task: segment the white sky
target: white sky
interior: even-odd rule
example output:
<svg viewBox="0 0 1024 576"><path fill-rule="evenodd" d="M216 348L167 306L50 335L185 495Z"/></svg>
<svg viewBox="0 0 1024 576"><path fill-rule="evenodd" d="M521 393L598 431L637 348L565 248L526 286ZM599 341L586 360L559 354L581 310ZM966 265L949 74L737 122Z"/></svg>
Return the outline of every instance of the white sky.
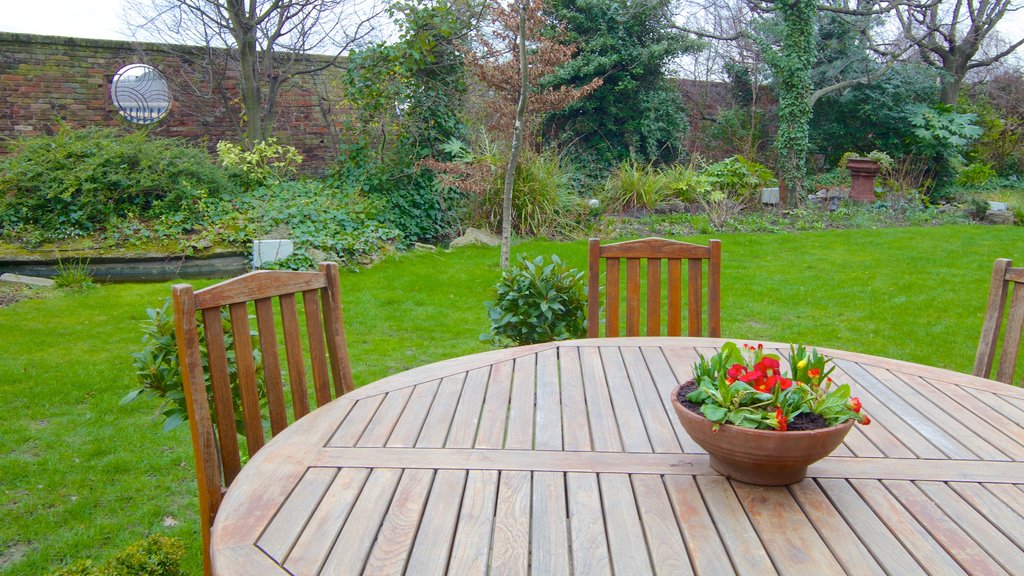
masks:
<svg viewBox="0 0 1024 576"><path fill-rule="evenodd" d="M0 31L60 36L121 40L132 38L123 21L123 0L0 0ZM1024 9L1008 15L1000 24L1001 31L1005 37L1019 38L1024 26Z"/></svg>

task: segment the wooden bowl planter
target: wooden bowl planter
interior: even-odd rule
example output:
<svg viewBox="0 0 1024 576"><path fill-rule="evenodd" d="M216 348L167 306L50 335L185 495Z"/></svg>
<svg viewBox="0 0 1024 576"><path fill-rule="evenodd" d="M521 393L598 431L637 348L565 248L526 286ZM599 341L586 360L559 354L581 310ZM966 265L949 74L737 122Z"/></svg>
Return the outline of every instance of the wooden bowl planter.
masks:
<svg viewBox="0 0 1024 576"><path fill-rule="evenodd" d="M869 158L855 157L847 160L847 168L851 175L851 199L861 202L869 203L876 201L875 188L875 179L880 171L880 166L878 162Z"/></svg>
<svg viewBox="0 0 1024 576"><path fill-rule="evenodd" d="M677 401L681 384L675 387L671 394L672 404L683 427L693 440L708 452L711 466L717 471L730 478L751 484L772 486L793 484L804 479L809 465L825 457L838 447L854 423L850 420L832 427L806 431L782 431L753 429L725 424L713 431L714 423L706 419L702 414L693 412Z"/></svg>

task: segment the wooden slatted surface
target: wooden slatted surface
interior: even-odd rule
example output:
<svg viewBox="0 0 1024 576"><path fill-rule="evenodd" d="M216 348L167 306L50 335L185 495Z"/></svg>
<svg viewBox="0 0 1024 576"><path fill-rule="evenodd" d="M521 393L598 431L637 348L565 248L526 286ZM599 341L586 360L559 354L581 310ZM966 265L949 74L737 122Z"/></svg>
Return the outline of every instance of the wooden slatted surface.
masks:
<svg viewBox="0 0 1024 576"><path fill-rule="evenodd" d="M793 486L766 488L733 482L712 471L705 455L679 426L666 396L679 379L687 379L693 361L723 341L697 338L623 338L575 341L502 350L426 366L367 385L315 411L276 436L243 468L222 503L213 531L213 557L217 574L457 574L588 575L691 574L1024 574L1024 391L1012 386L939 369L841 351L824 351L837 358L839 380L850 383L875 422L854 429L838 451L810 468L807 480Z"/></svg>

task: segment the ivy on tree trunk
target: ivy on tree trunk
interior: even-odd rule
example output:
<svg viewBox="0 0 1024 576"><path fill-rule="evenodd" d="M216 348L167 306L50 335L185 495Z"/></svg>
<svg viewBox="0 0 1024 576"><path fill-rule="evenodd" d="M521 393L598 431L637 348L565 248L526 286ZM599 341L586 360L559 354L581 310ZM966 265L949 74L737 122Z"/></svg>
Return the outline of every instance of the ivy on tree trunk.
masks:
<svg viewBox="0 0 1024 576"><path fill-rule="evenodd" d="M781 45L777 51L767 50L767 60L777 78L779 98L776 146L780 154L780 171L786 192L786 206L791 207L797 206L801 199L806 171L806 159L809 149L809 125L812 113L811 98L813 87L810 75L815 53L815 17L817 5L815 0L777 0L774 5L782 31Z"/></svg>

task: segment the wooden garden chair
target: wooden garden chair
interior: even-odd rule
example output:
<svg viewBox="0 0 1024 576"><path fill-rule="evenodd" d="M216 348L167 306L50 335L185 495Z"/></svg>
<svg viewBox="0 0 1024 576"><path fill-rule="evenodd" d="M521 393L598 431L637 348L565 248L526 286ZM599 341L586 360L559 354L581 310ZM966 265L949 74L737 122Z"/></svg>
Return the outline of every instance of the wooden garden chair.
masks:
<svg viewBox="0 0 1024 576"><path fill-rule="evenodd" d="M308 352L317 407L332 401L331 376L335 395L345 394L354 388L343 327L338 264L325 261L316 272L255 271L194 292L188 283L172 286L175 332L198 480L205 574L210 575L210 531L224 493L241 469L241 462L236 417L244 424L245 449L250 457L262 447L266 439L250 321L250 302L255 313L270 435L278 434L289 425L275 322L273 298L278 299L293 421L310 412L305 360ZM222 308L229 312L239 399L233 399ZM208 374L201 355L197 313L201 313L208 353ZM296 294L302 293L304 323L299 318ZM236 414L236 404L240 405L240 414Z"/></svg>
<svg viewBox="0 0 1024 576"><path fill-rule="evenodd" d="M1024 268L1012 268L1010 259L997 259L994 264L986 312L973 370L973 375L989 378L991 373L999 337L1002 331L1003 338L1000 350L1000 356L995 379L1008 384L1012 383L1024 325ZM1003 319L1008 295L1010 298L1009 309L1004 327Z"/></svg>
<svg viewBox="0 0 1024 576"><path fill-rule="evenodd" d="M601 260L605 260L606 280L604 297L605 319L605 336L614 337L620 335L620 259L626 258L626 336L639 336L641 323L641 260L646 260L647 291L646 302L647 336L661 336L662 259L667 261L667 335L682 336L682 261L687 260L687 319L689 336L702 336L703 283L702 279L704 260L707 264L707 311L708 337L720 337L720 288L721 244L719 240L711 240L707 246L659 238L652 238L601 245L598 239L591 238L589 243L588 290L588 337L598 337L601 305L600 278Z"/></svg>

